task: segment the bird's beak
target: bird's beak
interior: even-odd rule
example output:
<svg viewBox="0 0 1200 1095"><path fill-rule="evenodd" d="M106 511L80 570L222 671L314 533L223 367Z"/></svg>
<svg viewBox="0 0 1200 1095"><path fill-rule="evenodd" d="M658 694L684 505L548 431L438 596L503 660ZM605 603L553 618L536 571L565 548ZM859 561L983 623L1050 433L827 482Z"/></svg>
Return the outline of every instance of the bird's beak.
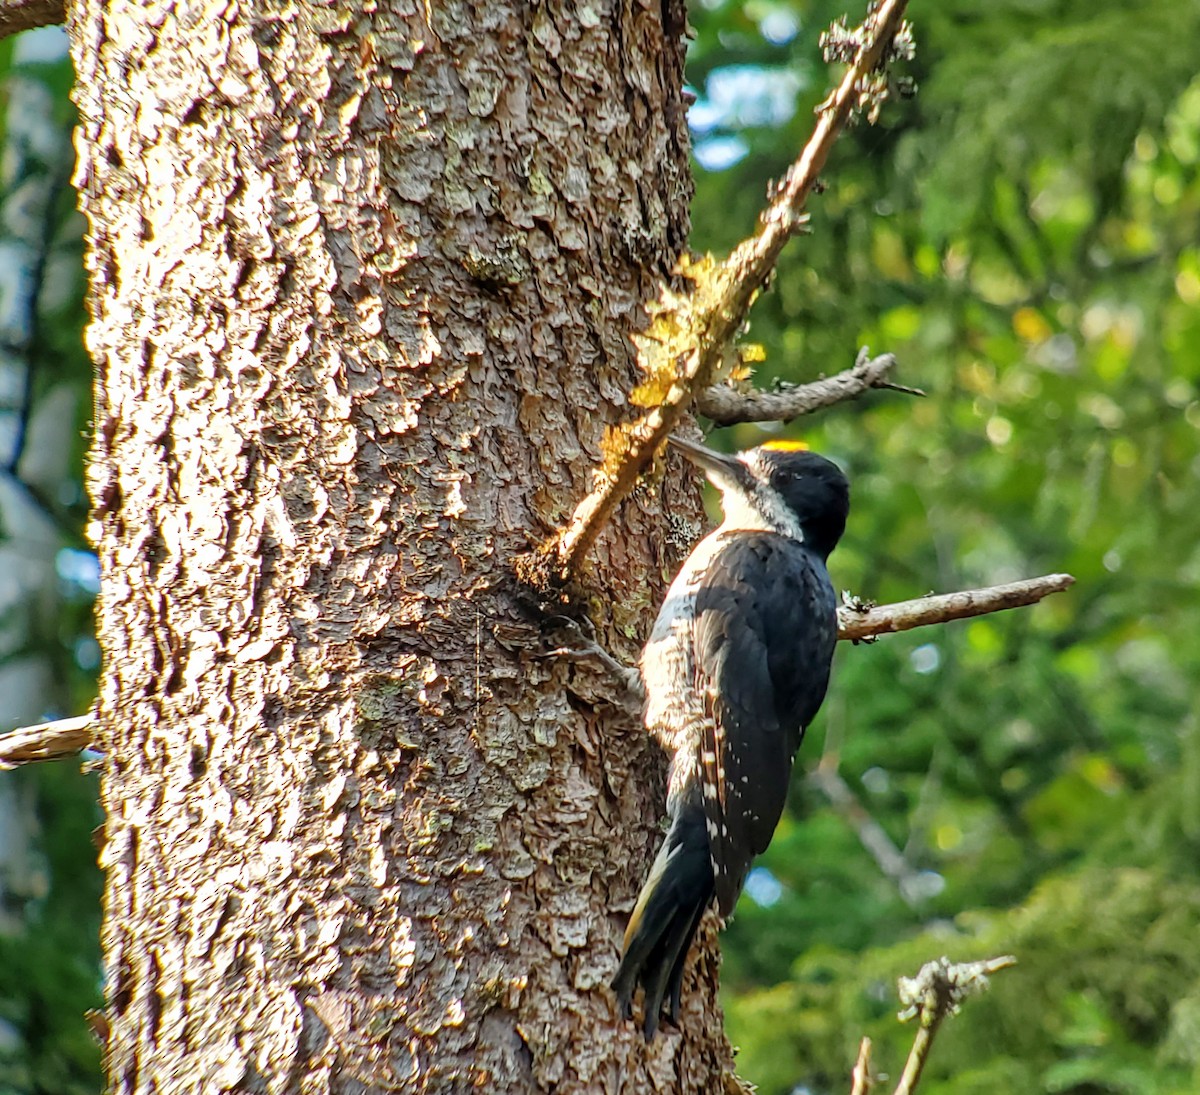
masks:
<svg viewBox="0 0 1200 1095"><path fill-rule="evenodd" d="M698 466L716 486L723 488L728 485L740 482L744 477L745 468L735 456L718 453L702 445L670 434L667 441L691 462Z"/></svg>

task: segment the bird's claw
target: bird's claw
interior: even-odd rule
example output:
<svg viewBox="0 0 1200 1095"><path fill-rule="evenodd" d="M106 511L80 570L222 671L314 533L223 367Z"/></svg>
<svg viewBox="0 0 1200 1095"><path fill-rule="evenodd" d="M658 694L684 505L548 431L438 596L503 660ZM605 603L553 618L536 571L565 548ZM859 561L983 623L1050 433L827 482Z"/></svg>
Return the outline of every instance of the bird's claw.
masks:
<svg viewBox="0 0 1200 1095"><path fill-rule="evenodd" d="M618 705L624 708L636 717L640 716L645 697L644 687L639 670L623 665L595 640L595 630L590 620L580 621L566 616L553 616L547 622L554 625L553 630L567 638L571 645L563 645L538 655L543 658L560 658L599 666L619 687L621 695Z"/></svg>

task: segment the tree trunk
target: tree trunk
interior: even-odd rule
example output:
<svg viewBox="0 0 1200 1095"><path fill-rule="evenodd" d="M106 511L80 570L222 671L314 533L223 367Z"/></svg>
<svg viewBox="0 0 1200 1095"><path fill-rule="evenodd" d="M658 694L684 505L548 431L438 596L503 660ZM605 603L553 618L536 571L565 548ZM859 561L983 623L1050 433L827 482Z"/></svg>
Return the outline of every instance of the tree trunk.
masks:
<svg viewBox="0 0 1200 1095"><path fill-rule="evenodd" d="M91 226L92 350L99 374L91 478L103 579L98 625L106 661L100 704L104 754L108 1067L112 1091L714 1091L724 1085L731 1055L721 1030L711 924L685 986L685 1027L648 1047L616 1016L609 988L625 918L659 836L663 769L644 733L589 696L582 674L534 658L538 634L509 580L512 557L552 534L589 486L607 425L632 414L624 396L638 379L630 336L685 243L690 185L682 88L682 1L405 3L292 6L80 0L71 16L81 118L78 182ZM588 592L603 639L630 659L700 517L694 491L678 476L642 488L596 547Z"/></svg>

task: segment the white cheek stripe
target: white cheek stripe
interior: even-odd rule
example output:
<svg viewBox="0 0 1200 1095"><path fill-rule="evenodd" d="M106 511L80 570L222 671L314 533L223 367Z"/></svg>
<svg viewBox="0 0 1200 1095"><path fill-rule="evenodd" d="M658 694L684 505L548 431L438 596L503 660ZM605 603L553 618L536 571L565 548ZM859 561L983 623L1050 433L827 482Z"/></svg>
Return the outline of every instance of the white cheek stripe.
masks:
<svg viewBox="0 0 1200 1095"><path fill-rule="evenodd" d="M722 491L723 522L718 531L722 533L736 531L767 531L780 533L799 542L805 541L803 530L796 516L779 495L766 483L766 470L757 451L752 450L738 457L754 474L754 492L749 498L732 484L716 483Z"/></svg>

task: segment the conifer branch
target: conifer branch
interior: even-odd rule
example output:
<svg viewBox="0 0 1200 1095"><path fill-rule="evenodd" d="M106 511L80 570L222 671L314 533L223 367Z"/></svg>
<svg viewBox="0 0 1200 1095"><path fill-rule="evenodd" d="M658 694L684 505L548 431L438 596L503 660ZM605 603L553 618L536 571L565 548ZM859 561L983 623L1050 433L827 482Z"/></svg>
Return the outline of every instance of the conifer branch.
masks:
<svg viewBox="0 0 1200 1095"><path fill-rule="evenodd" d="M838 771L836 757L826 756L810 773L807 780L823 794L833 809L854 831L860 843L875 862L880 871L896 888L901 898L909 908L920 907L921 873L910 864L883 827L862 804Z"/></svg>
<svg viewBox="0 0 1200 1095"><path fill-rule="evenodd" d="M838 611L839 639L857 642L871 641L877 636L1033 604L1052 593L1068 589L1076 581L1071 575L1055 574L997 586L942 595L931 595L921 599L878 606L861 603L847 594L843 594L844 604ZM615 692L606 698L635 719L639 717L646 697L639 670L624 667L595 641L594 630L589 623L586 631L568 619L560 616L553 618L552 629L565 638L565 642L543 652L542 657L558 657L581 663L590 663L615 686ZM825 788L833 802L839 788L831 784ZM867 847L875 855L879 848Z"/></svg>
<svg viewBox="0 0 1200 1095"><path fill-rule="evenodd" d="M1032 604L1052 593L1066 589L1075 582L1071 575L1057 574L1002 585L880 606L858 605L852 601L839 609L839 638L855 641L870 640L876 636ZM0 771L22 764L71 756L90 746L94 729L92 714L22 728L0 735ZM636 671L620 667L611 656L577 636L577 649L561 649L555 653L595 658L603 669L611 674L629 700L622 705L638 709L642 700Z"/></svg>
<svg viewBox="0 0 1200 1095"><path fill-rule="evenodd" d="M61 24L65 22L65 10L63 0L0 0L0 39L37 27Z"/></svg>

